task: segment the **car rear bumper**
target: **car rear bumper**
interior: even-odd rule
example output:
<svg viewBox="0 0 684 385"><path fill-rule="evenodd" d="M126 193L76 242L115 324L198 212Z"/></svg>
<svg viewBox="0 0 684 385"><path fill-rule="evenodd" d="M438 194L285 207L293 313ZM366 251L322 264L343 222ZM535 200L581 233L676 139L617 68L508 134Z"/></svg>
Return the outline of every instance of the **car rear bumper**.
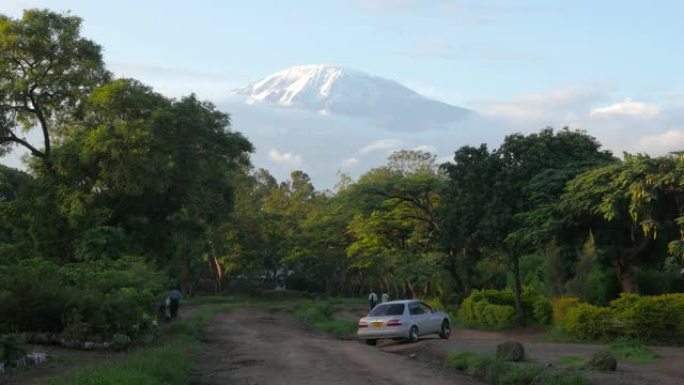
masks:
<svg viewBox="0 0 684 385"><path fill-rule="evenodd" d="M384 327L381 329L364 328L360 328L357 333L357 337L360 339L369 339L392 338L406 338L408 335L408 328L403 326L399 327Z"/></svg>

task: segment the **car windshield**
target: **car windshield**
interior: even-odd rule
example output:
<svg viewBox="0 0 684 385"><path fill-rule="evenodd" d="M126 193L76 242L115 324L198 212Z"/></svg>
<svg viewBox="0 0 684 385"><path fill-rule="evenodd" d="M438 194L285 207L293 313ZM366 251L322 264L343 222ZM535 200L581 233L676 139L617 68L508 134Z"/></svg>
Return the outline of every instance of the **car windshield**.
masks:
<svg viewBox="0 0 684 385"><path fill-rule="evenodd" d="M405 305L403 304L389 304L387 305L379 305L374 308L369 314L369 316L390 316L401 315L404 313L404 309Z"/></svg>

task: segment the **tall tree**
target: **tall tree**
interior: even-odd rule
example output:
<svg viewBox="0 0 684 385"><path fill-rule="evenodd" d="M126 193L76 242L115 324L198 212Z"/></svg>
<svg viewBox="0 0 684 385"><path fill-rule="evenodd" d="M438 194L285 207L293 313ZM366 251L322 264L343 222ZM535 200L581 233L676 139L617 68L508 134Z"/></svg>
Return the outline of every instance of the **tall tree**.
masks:
<svg viewBox="0 0 684 385"><path fill-rule="evenodd" d="M80 36L81 21L78 17L54 13L49 10L25 10L22 19L13 19L0 14L0 152L13 145L23 146L34 156L43 159L46 165L50 166L54 137L75 117L79 115L81 106L91 90L108 80L110 76L104 66L100 46ZM26 132L36 126L42 131L43 147L29 143L18 130Z"/></svg>
<svg viewBox="0 0 684 385"><path fill-rule="evenodd" d="M638 268L656 256L665 254L664 250L658 248L657 240L670 240L670 252L681 258L680 226L684 223L682 216L684 209L684 189L682 185L684 178L684 159L680 156L668 156L653 158L646 155L625 155L624 161L583 173L569 183L562 197L563 209L569 219L591 229L597 240L597 246L610 256L615 272L623 292L636 293L640 291L637 278Z"/></svg>

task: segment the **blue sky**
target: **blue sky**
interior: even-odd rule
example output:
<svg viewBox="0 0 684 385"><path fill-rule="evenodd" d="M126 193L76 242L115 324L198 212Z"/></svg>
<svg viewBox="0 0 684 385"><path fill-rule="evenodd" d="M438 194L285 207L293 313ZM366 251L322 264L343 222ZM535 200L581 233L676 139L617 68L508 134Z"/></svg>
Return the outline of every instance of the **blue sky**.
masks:
<svg viewBox="0 0 684 385"><path fill-rule="evenodd" d="M684 28L681 19L684 1L647 1L417 0L344 0L156 1L2 0L0 12L18 17L24 7L46 7L58 11L70 11L84 19L83 35L101 44L109 67L119 76L135 77L172 97L194 92L221 105L233 89L290 66L315 63L342 65L396 80L428 96L459 106L472 108L497 121L493 125L512 130L536 130L547 125L586 128L614 151L647 151L655 153L671 150L673 145L684 147L684 90ZM453 140L451 148L437 148L445 157L465 140ZM402 139L405 144L422 145L418 140ZM397 138L379 133L376 140ZM441 141L437 132L425 136Z"/></svg>
<svg viewBox="0 0 684 385"><path fill-rule="evenodd" d="M170 83L174 74L214 84L215 90L203 84L200 91L212 96L220 96L221 91L293 65L312 63L344 65L394 79L451 103L465 105L491 99L506 98L571 86L598 86L619 97L625 95L653 101L662 99L684 86L684 78L680 73L684 57L684 29L681 24L684 3L677 1L540 1L518 0L501 1L415 0L321 0L181 1L70 1L4 0L0 10L18 17L22 7L46 7L61 11L68 10L84 18L84 34L104 46L106 59L116 71L133 73L165 69ZM168 85L169 89L182 91L183 85Z"/></svg>

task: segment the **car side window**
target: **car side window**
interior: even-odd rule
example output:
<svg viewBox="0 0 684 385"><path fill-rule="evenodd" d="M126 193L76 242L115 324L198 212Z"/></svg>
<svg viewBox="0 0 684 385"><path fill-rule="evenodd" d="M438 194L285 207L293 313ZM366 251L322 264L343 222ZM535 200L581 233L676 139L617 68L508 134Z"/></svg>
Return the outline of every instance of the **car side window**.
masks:
<svg viewBox="0 0 684 385"><path fill-rule="evenodd" d="M432 310L432 308L428 306L428 305L424 303L421 303L419 304L421 313L430 313Z"/></svg>
<svg viewBox="0 0 684 385"><path fill-rule="evenodd" d="M418 315L423 314L423 309L421 309L420 305L415 303L409 305L409 313L412 315Z"/></svg>

